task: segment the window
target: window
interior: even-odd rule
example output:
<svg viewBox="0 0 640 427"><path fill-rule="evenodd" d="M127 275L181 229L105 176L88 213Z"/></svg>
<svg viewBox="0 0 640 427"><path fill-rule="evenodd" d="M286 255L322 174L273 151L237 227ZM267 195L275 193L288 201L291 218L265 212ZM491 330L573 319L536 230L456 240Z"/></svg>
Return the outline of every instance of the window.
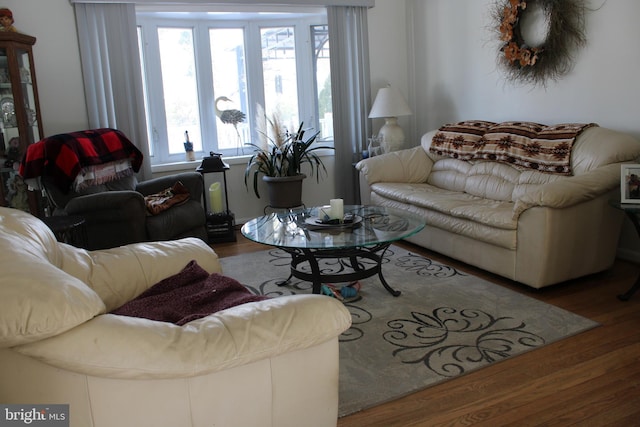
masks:
<svg viewBox="0 0 640 427"><path fill-rule="evenodd" d="M311 27L312 39L314 42L314 60L315 92L315 98L318 104L316 108L319 115L319 129L323 138L333 140L332 94L331 87L329 44L328 29L327 25L316 25Z"/></svg>
<svg viewBox="0 0 640 427"><path fill-rule="evenodd" d="M137 14L147 117L153 164L184 161L184 135L187 130L198 159L212 150L228 156L250 154L252 150L244 145L258 138L253 124L258 103L268 115L277 112L291 131L303 121L305 127L321 132L323 142L332 142L331 96L328 35L325 11L309 13L216 13L206 12L180 13L143 11Z"/></svg>

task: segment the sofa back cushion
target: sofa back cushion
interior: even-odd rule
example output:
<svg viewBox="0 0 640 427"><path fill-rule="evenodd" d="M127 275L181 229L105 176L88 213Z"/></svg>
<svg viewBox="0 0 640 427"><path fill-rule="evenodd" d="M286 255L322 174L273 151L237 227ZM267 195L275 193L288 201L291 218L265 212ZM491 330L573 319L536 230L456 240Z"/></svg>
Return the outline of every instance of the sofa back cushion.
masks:
<svg viewBox="0 0 640 427"><path fill-rule="evenodd" d="M427 183L436 187L451 191L461 192L465 191L466 183L471 169L473 165L471 162L456 159L446 158L434 161L431 171L427 179Z"/></svg>
<svg viewBox="0 0 640 427"><path fill-rule="evenodd" d="M580 175L592 170L609 164L620 163L637 163L640 155L640 145L636 139L630 135L602 127L594 127L586 130L578 137L574 145L572 156L572 168L575 175Z"/></svg>
<svg viewBox="0 0 640 427"><path fill-rule="evenodd" d="M464 191L469 194L487 199L503 201L513 201L512 196L515 188L519 181L521 173L511 166L499 163L485 162L476 162L470 169L465 185Z"/></svg>
<svg viewBox="0 0 640 427"><path fill-rule="evenodd" d="M27 213L9 208L0 208L0 250L3 254L0 258L0 286L0 348L9 347L39 340L59 334L85 322L104 311L105 307L99 296L81 281L58 268L62 261L57 242L52 232L43 222Z"/></svg>
<svg viewBox="0 0 640 427"><path fill-rule="evenodd" d="M65 193L57 187L50 176L42 176L42 182L47 192L49 198L56 208L64 210L69 201L76 197L90 194L101 193L107 191L135 191L137 184L137 179L135 175L130 175L108 182L96 185L89 186L77 192L72 189Z"/></svg>

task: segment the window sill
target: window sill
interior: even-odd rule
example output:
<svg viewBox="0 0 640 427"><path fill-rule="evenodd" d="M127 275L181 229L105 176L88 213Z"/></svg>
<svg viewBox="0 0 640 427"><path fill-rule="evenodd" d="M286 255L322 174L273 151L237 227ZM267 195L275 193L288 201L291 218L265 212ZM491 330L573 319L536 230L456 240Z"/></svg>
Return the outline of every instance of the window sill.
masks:
<svg viewBox="0 0 640 427"><path fill-rule="evenodd" d="M163 173L193 171L201 164L201 158L200 160L192 161L176 162L151 165L152 174ZM223 157L223 161L231 166L236 165L243 165L245 167L251 155L247 154L248 155L237 156ZM315 152L321 157L332 156L334 155L334 150L323 149Z"/></svg>
<svg viewBox="0 0 640 427"><path fill-rule="evenodd" d="M191 161L177 162L158 164L151 166L152 173L183 172L186 171L194 171L201 164L202 160ZM242 164L246 165L250 156L250 155L243 156L223 157L223 161L231 166L232 165Z"/></svg>

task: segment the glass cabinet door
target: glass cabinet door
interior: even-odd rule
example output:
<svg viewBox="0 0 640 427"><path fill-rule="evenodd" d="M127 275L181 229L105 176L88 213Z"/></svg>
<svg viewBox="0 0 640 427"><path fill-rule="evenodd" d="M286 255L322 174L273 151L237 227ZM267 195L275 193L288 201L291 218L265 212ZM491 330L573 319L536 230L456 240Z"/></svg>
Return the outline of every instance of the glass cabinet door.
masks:
<svg viewBox="0 0 640 427"><path fill-rule="evenodd" d="M27 211L38 215L37 197L31 192L27 191L27 185L18 174L19 165L29 145L40 140L43 136L35 74L33 63L32 47L35 42L35 38L24 34L8 32L0 32L0 184L0 206L8 206Z"/></svg>
<svg viewBox="0 0 640 427"><path fill-rule="evenodd" d="M20 83L23 100L23 110L25 115L26 131L21 137L25 137L27 146L35 142L39 141L42 137L39 130L38 121L38 104L36 100L36 94L34 88L34 82L32 79L32 67L30 59L30 52L18 49L17 54L20 78Z"/></svg>

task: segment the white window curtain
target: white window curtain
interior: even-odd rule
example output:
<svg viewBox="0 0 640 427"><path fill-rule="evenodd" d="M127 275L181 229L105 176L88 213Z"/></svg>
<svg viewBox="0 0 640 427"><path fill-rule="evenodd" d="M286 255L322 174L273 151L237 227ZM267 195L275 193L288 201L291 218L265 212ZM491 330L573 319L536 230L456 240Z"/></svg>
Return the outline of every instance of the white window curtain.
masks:
<svg viewBox="0 0 640 427"><path fill-rule="evenodd" d="M89 118L89 127L94 128L114 127L125 133L144 155L143 165L138 175L141 181L151 178L151 172L146 127L141 69L137 39L135 5L119 3L97 4L74 3L86 99Z"/></svg>
<svg viewBox="0 0 640 427"><path fill-rule="evenodd" d="M368 108L371 104L367 16L367 7L328 6L327 11L331 57L331 79L332 91L335 156L335 169L336 195L350 204L360 203L357 175L353 163L358 160L363 147L370 132L370 122L368 118Z"/></svg>

